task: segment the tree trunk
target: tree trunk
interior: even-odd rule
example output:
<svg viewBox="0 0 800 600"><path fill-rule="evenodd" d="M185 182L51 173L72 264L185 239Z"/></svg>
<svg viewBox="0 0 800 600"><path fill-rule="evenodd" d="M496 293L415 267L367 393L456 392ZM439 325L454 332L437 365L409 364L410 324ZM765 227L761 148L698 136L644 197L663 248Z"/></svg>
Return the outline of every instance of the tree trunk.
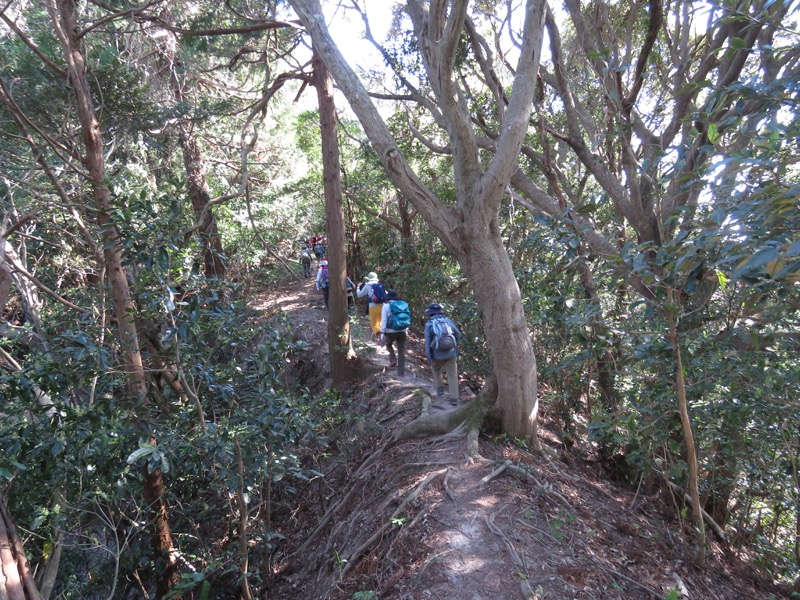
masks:
<svg viewBox="0 0 800 600"><path fill-rule="evenodd" d="M346 265L345 234L340 173L341 172L336 124L336 115L333 97L333 83L324 62L315 51L313 59L314 83L317 91L320 119L323 165L323 185L325 197L327 227L329 271L328 345L332 379L334 388L342 392L349 379L349 363L355 356L352 349L346 289L347 270Z"/></svg>
<svg viewBox="0 0 800 600"><path fill-rule="evenodd" d="M204 273L207 277L224 278L226 271L224 260L224 253L215 218L212 209L208 204L210 199L206 178L203 157L194 130L193 124L188 121L182 121L179 125L179 136L187 178L188 192L194 212L195 218L200 220L195 224L199 227L204 259Z"/></svg>
<svg viewBox="0 0 800 600"><path fill-rule="evenodd" d="M57 0L58 13L52 12L51 17L57 34L62 44L68 68L68 79L75 95L76 106L85 145L85 154L83 161L88 173L96 210L98 227L102 233L105 266L112 293L121 351L121 369L125 376L134 419L138 421L134 408L145 404L147 399L147 385L134 318L136 307L131 295L122 260L119 231L113 225L110 217L113 207L110 191L107 184L101 127L97 118L87 74L87 69L77 34L82 30L77 23L75 0ZM159 549L160 554L167 556L172 568L164 569L165 578L158 580L157 589L169 589L176 583L178 575L172 554L173 544L163 496L163 483L159 470L144 476L144 494L148 501L158 505L154 543Z"/></svg>
<svg viewBox="0 0 800 600"><path fill-rule="evenodd" d="M339 88L348 100L393 182L424 219L433 227L440 239L459 261L469 278L482 311L491 358L500 388L498 398L507 432L538 447L536 424L537 410L536 365L518 288L509 257L505 251L497 221L502 199L515 167L531 112L544 28L544 3L529 0L525 4L525 20L519 60L508 103L502 112L503 123L492 160L487 167L483 165L467 108L453 72L458 39L464 28L467 3L450 3L446 20L439 11L427 11L425 2L408 0L407 7L418 37L421 55L452 147L457 206L445 205L420 179L405 159L362 83L344 59L329 35L318 0L292 0L292 5L312 38L314 46L334 76Z"/></svg>
<svg viewBox="0 0 800 600"><path fill-rule="evenodd" d="M670 330L670 338L676 363L676 380L675 384L678 397L678 409L681 421L686 447L686 458L689 472L688 477L688 485L694 516L694 520L698 535L698 550L695 560L696 565L701 568L704 566L706 554L706 545L705 526L702 514L702 507L699 496L698 483L698 469L697 454L689 412L684 375L684 370L675 313L681 310L672 289L667 289L667 296L668 305L665 309Z"/></svg>
<svg viewBox="0 0 800 600"><path fill-rule="evenodd" d="M0 493L0 598L11 600L39 600L40 597L33 578L30 572L25 552L13 521L6 505L4 494Z"/></svg>
<svg viewBox="0 0 800 600"><path fill-rule="evenodd" d="M500 417L504 431L513 437L525 440L534 447L538 449L537 424L537 369L528 327L522 307L521 296L507 253L500 237L489 232L472 229L464 234L473 239L463 264L473 288L473 292L480 307L486 338L491 350L491 359L498 386L497 405L492 412Z"/></svg>
<svg viewBox="0 0 800 600"><path fill-rule="evenodd" d="M187 118L180 118L177 127L187 179L187 190L195 217L203 252L204 273L206 277L224 278L226 271L224 260L224 254L213 209L209 206L210 196L207 183L205 163L195 131L193 122ZM165 68L158 70L168 72L170 90L173 100L177 103L187 103L187 97L185 90L187 83L179 78L176 63L176 55L179 43L177 34L163 28L163 35L159 37ZM168 22L174 22L168 8L161 16Z"/></svg>
<svg viewBox="0 0 800 600"><path fill-rule="evenodd" d="M148 473L147 466L143 466L142 471L145 480L144 495L155 520L155 532L151 540L155 559L156 581L156 599L163 598L178 581L180 576L174 554L174 546L171 533L165 499L165 492L162 473L160 469L156 469Z"/></svg>

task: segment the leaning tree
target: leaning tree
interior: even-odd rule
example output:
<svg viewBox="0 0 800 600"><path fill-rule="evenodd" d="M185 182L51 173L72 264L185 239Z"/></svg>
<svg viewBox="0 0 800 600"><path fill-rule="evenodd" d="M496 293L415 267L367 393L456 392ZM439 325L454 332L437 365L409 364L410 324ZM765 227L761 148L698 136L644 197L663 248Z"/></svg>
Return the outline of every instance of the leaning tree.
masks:
<svg viewBox="0 0 800 600"><path fill-rule="evenodd" d="M498 221L501 202L513 174L531 114L544 28L545 4L531 0L525 3L522 42L508 100L498 105L501 132L489 155L482 153L479 137L474 127L464 82L457 67L463 38L471 27L470 5L466 2L411 0L405 4L414 29L424 73L418 74L427 84L425 89L413 89L416 100L426 107L452 149L452 175L456 193L456 203L449 203L437 197L409 164L362 83L342 56L328 32L319 0L292 0L292 4L313 42L362 125L372 145L395 185L419 212L458 261L469 280L481 311L494 372L486 389L495 392L481 396L494 405L506 432L537 446L537 373L530 335L522 307L520 292L501 234Z"/></svg>

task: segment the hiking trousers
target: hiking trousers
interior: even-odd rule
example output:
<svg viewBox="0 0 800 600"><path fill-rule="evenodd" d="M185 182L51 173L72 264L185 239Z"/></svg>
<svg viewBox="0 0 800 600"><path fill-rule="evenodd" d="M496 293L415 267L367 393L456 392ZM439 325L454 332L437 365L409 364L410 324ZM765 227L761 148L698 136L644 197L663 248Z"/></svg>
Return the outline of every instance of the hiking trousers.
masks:
<svg viewBox="0 0 800 600"><path fill-rule="evenodd" d="M390 364L397 362L398 376L404 376L405 372L405 346L407 335L405 331L395 332L387 332L384 335L385 346L389 354ZM397 346L397 357L395 354L394 346L395 342Z"/></svg>
<svg viewBox="0 0 800 600"><path fill-rule="evenodd" d="M323 296L325 308L328 309L329 299L329 287L324 285L321 289Z"/></svg>
<svg viewBox="0 0 800 600"><path fill-rule="evenodd" d="M433 360L431 364L433 375L434 386L437 390L444 387L442 379L442 370L446 373L448 385L449 397L452 400L458 400L459 398L457 368L457 357L441 360Z"/></svg>
<svg viewBox="0 0 800 600"><path fill-rule="evenodd" d="M381 328L382 304L376 304L370 303L369 308L370 325L374 335L379 335Z"/></svg>

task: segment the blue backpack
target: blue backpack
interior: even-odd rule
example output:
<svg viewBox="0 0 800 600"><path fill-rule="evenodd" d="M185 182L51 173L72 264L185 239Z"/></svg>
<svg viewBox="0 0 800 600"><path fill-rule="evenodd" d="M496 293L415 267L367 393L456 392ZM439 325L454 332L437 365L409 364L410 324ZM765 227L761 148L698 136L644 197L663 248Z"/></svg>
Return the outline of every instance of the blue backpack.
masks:
<svg viewBox="0 0 800 600"><path fill-rule="evenodd" d="M393 300L389 302L390 310L389 328L395 331L404 331L411 325L411 318L409 306L405 301L399 300Z"/></svg>
<svg viewBox="0 0 800 600"><path fill-rule="evenodd" d="M381 304L385 302L386 296L385 288L383 284L379 283L372 283L371 286L372 293L371 296L370 301L375 304Z"/></svg>

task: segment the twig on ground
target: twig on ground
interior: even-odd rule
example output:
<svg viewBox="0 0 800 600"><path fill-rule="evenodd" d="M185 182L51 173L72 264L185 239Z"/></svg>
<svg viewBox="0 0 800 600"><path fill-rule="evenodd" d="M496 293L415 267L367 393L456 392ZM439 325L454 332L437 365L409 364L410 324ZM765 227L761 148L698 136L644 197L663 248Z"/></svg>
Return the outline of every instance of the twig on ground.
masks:
<svg viewBox="0 0 800 600"><path fill-rule="evenodd" d="M657 600L662 600L663 598L662 594L645 585L640 583L629 577L613 569L608 568L607 564L602 567L613 576L622 579L643 590L647 592L651 596Z"/></svg>

